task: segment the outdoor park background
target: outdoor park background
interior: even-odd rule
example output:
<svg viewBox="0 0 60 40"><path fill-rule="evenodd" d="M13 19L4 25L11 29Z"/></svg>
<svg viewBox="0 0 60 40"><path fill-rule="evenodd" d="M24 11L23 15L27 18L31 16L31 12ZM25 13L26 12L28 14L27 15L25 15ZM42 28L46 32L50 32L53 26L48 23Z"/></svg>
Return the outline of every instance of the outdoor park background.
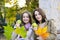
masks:
<svg viewBox="0 0 60 40"><path fill-rule="evenodd" d="M42 8L46 15L48 20L50 19L54 19L56 21L54 22L57 29L58 30L60 30L60 0L22 0L24 1L20 0L0 0L0 15L2 15L5 23L10 24L10 25L16 20L18 20L15 18L19 18L18 14L22 14L23 12L27 10L31 12L32 13L34 9L40 7L38 8ZM59 33L57 37L59 38L59 36L60 38ZM0 20L2 20L1 18ZM2 40L2 39L1 38L1 40Z"/></svg>

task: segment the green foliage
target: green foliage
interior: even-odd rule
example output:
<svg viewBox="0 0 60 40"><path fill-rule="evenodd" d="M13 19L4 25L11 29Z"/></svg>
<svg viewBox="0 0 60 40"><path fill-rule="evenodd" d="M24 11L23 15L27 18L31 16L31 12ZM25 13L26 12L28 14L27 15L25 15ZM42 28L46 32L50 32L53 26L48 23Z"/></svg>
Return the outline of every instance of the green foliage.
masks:
<svg viewBox="0 0 60 40"><path fill-rule="evenodd" d="M24 26L22 26L20 30L22 30L20 32L22 33L18 33L24 38L25 38L27 33L27 32Z"/></svg>
<svg viewBox="0 0 60 40"><path fill-rule="evenodd" d="M16 17L16 13L20 13L20 14L24 12L26 10L30 11L32 13L35 8L40 7L37 5L39 5L38 1L39 3L39 0L26 0L26 7L21 8L16 5L13 6L14 7L8 8L4 6L5 4L6 1L9 2L8 0L0 0L0 4L2 7L0 7L0 9L3 7L5 8L3 8L4 12L2 12L6 14L6 20L8 20L8 22L11 22L10 18ZM16 2L14 3L16 4ZM14 21L15 21L15 20L14 19ZM12 20L12 22L13 22L13 21ZM2 5L3 5L3 6L2 6Z"/></svg>
<svg viewBox="0 0 60 40"><path fill-rule="evenodd" d="M27 32L24 26L19 27L21 28L16 28L14 32L24 38L26 37Z"/></svg>
<svg viewBox="0 0 60 40"><path fill-rule="evenodd" d="M11 40L11 36L13 31L13 28L9 25L5 26L4 27L4 35L6 38L6 40Z"/></svg>
<svg viewBox="0 0 60 40"><path fill-rule="evenodd" d="M29 0L31 1L27 0L27 4L26 2L27 6L27 10L31 12L33 12L34 9L40 6L37 5L39 4L38 1L40 0Z"/></svg>

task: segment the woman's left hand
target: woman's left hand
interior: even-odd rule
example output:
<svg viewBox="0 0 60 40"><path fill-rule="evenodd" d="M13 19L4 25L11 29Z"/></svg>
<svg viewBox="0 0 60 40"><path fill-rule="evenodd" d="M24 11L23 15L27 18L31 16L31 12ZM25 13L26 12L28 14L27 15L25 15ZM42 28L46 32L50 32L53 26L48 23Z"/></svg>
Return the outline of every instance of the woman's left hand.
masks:
<svg viewBox="0 0 60 40"><path fill-rule="evenodd" d="M44 39L40 36L38 37L37 38L37 39L42 40Z"/></svg>

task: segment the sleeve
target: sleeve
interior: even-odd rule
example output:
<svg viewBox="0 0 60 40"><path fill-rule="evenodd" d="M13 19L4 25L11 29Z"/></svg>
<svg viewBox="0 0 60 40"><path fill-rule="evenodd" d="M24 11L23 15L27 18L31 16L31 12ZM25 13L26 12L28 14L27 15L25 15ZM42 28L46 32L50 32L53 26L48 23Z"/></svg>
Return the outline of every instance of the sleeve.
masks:
<svg viewBox="0 0 60 40"><path fill-rule="evenodd" d="M12 35L11 40L15 40L17 38L17 34L13 32Z"/></svg>
<svg viewBox="0 0 60 40"><path fill-rule="evenodd" d="M30 40L30 39L33 40L33 31L31 27L29 28L29 30L27 31L27 37L26 37L26 40L28 39L28 40ZM31 38L32 38L32 39Z"/></svg>
<svg viewBox="0 0 60 40"><path fill-rule="evenodd" d="M48 23L48 25L49 29L48 27L49 31L50 34L48 38L45 39L48 40L55 40L57 36L57 32L56 27L54 24L54 20L50 20Z"/></svg>
<svg viewBox="0 0 60 40"><path fill-rule="evenodd" d="M16 25L14 25L14 31L16 29Z"/></svg>

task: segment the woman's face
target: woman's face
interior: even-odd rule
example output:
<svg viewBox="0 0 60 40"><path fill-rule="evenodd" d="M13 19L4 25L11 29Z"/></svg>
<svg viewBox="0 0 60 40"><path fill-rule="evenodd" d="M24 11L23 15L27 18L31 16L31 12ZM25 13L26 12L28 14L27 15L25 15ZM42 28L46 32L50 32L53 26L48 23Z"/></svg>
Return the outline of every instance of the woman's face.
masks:
<svg viewBox="0 0 60 40"><path fill-rule="evenodd" d="M41 14L37 11L35 11L35 17L37 21L38 19L39 23L42 19L42 18Z"/></svg>
<svg viewBox="0 0 60 40"><path fill-rule="evenodd" d="M24 13L23 16L23 22L25 23L29 23L29 15L26 13Z"/></svg>

